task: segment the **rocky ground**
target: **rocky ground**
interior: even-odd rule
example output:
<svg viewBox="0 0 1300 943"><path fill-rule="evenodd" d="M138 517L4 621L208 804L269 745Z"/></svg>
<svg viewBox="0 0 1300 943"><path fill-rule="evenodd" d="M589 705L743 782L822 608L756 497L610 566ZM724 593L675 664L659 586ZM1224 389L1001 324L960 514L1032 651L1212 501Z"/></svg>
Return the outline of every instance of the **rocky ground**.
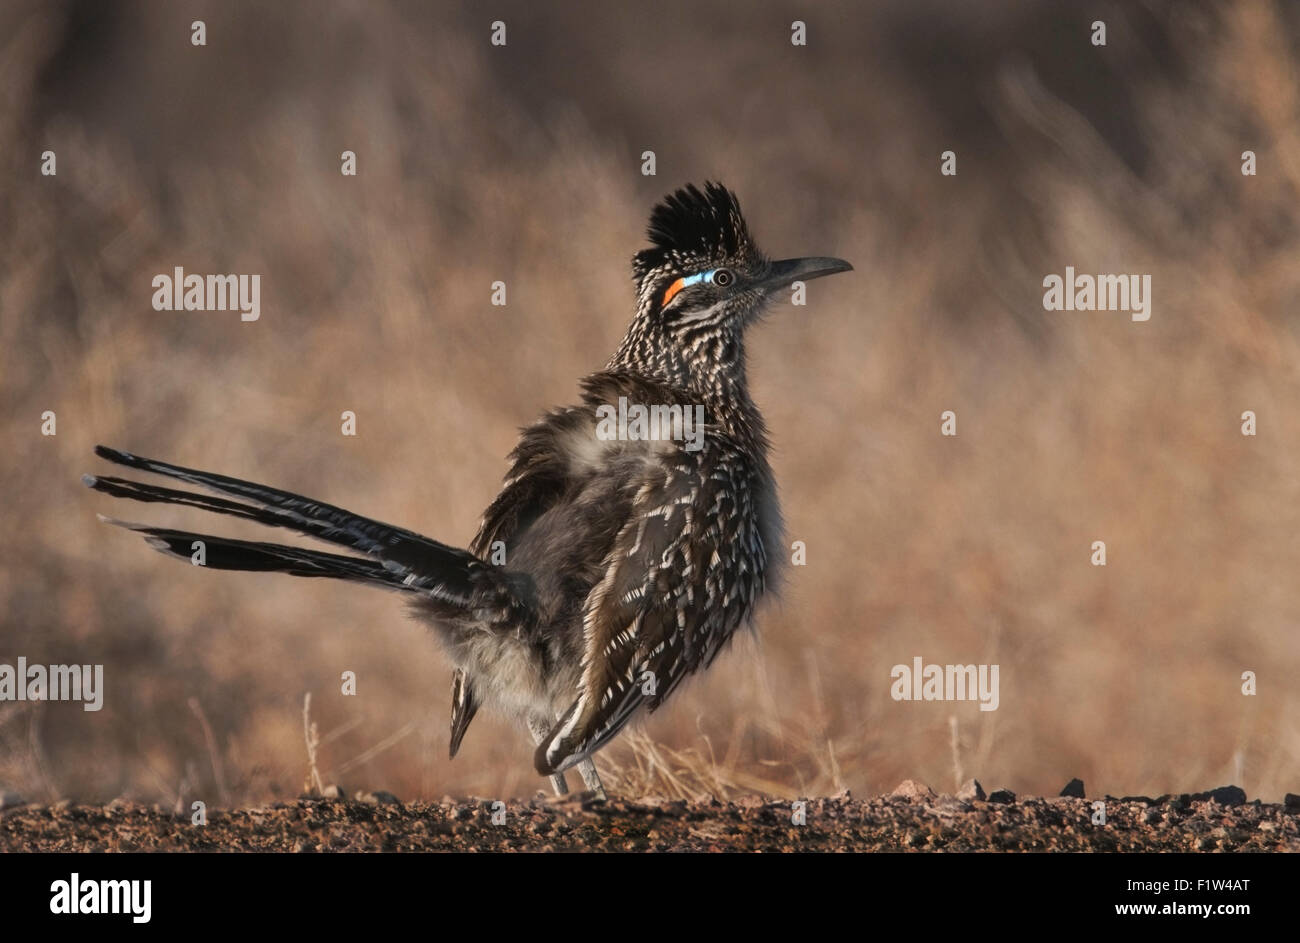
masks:
<svg viewBox="0 0 1300 943"><path fill-rule="evenodd" d="M1195 795L1105 798L1105 825L1093 825L1095 799L1081 798L1082 784L1066 788L1075 796L1019 798L1004 790L987 795L973 780L957 795L940 795L910 780L889 795L859 800L844 796L806 800L800 825L792 802L753 798L731 802L705 801L550 799L513 800L494 810L492 799L402 803L387 793L300 799L253 808L208 811L205 826L157 807L118 800L101 807L65 802L49 807L14 804L0 811L0 851L270 851L293 852L428 851L1300 851L1300 796L1288 795L1284 805L1248 801L1240 789L1230 786Z"/></svg>

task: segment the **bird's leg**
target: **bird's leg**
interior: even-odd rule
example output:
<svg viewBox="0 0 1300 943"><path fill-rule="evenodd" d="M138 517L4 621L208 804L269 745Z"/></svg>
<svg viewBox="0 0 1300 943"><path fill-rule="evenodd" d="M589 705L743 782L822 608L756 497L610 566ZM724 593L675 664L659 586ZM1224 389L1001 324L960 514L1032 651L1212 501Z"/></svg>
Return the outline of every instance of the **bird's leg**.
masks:
<svg viewBox="0 0 1300 943"><path fill-rule="evenodd" d="M536 715L530 715L528 719L528 726L535 746L540 744L550 732L550 726L543 716ZM569 791L564 773L557 773L549 777L553 790L557 796L565 796ZM584 782L587 776L584 771ZM594 766L592 771L594 776Z"/></svg>
<svg viewBox="0 0 1300 943"><path fill-rule="evenodd" d="M577 767L587 790L594 793L595 799L602 802L607 801L607 795L592 759L588 757L578 762ZM562 720L563 714L557 711L557 718Z"/></svg>
<svg viewBox="0 0 1300 943"><path fill-rule="evenodd" d="M589 758L579 761L577 766L587 789L595 793L595 798L602 802L607 801L607 796L600 779L593 760Z"/></svg>

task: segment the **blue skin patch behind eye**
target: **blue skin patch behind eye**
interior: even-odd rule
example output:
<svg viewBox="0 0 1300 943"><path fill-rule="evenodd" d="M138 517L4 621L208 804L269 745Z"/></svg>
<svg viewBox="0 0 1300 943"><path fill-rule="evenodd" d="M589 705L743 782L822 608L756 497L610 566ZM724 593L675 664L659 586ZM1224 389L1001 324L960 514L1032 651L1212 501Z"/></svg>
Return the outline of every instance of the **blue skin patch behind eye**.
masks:
<svg viewBox="0 0 1300 943"><path fill-rule="evenodd" d="M687 287L701 282L710 278L717 271L716 269L677 279L666 290L661 304L666 307L679 292Z"/></svg>

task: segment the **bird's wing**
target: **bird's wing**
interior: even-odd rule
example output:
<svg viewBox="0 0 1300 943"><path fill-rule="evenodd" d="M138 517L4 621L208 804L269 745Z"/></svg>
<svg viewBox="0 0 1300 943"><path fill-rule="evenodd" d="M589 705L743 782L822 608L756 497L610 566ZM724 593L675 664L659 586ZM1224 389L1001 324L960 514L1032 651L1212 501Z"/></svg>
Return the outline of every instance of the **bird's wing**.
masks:
<svg viewBox="0 0 1300 943"><path fill-rule="evenodd" d="M712 661L762 590L767 558L755 506L761 485L754 465L720 435L706 435L702 450L672 449L650 470L633 499L633 512L619 533L607 561L604 577L588 596L584 614L584 661L576 700L537 749L535 764L544 775L564 770L593 753L618 732L640 705L654 710L686 676Z"/></svg>
<svg viewBox="0 0 1300 943"><path fill-rule="evenodd" d="M470 545L470 552L493 565L498 561L497 545L508 546L565 493L570 472L569 463L562 448L562 437L590 423L590 411L575 407L553 412L522 432L519 443L510 455L511 467L503 488L484 514L478 533ZM463 668L457 668L453 674L449 753L454 758L480 705L475 676Z"/></svg>
<svg viewBox="0 0 1300 943"><path fill-rule="evenodd" d="M511 467L502 490L484 513L480 528L469 549L480 557L490 559L494 543L500 541L508 545L543 513L565 494L572 473L571 460L565 449L566 439L569 435L591 438L592 412L579 406L552 412L522 432L519 443L509 456Z"/></svg>

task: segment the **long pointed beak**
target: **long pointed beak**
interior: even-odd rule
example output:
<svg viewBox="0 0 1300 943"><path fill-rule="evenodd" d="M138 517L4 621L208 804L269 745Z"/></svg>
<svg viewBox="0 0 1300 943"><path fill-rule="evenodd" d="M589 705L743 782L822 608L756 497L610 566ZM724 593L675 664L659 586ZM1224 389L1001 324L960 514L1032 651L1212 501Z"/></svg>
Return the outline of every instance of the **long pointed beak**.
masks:
<svg viewBox="0 0 1300 943"><path fill-rule="evenodd" d="M853 270L853 266L845 260L829 257L809 257L781 260L772 263L768 275L758 285L765 290L770 291L785 287L796 281L805 281L841 272Z"/></svg>

